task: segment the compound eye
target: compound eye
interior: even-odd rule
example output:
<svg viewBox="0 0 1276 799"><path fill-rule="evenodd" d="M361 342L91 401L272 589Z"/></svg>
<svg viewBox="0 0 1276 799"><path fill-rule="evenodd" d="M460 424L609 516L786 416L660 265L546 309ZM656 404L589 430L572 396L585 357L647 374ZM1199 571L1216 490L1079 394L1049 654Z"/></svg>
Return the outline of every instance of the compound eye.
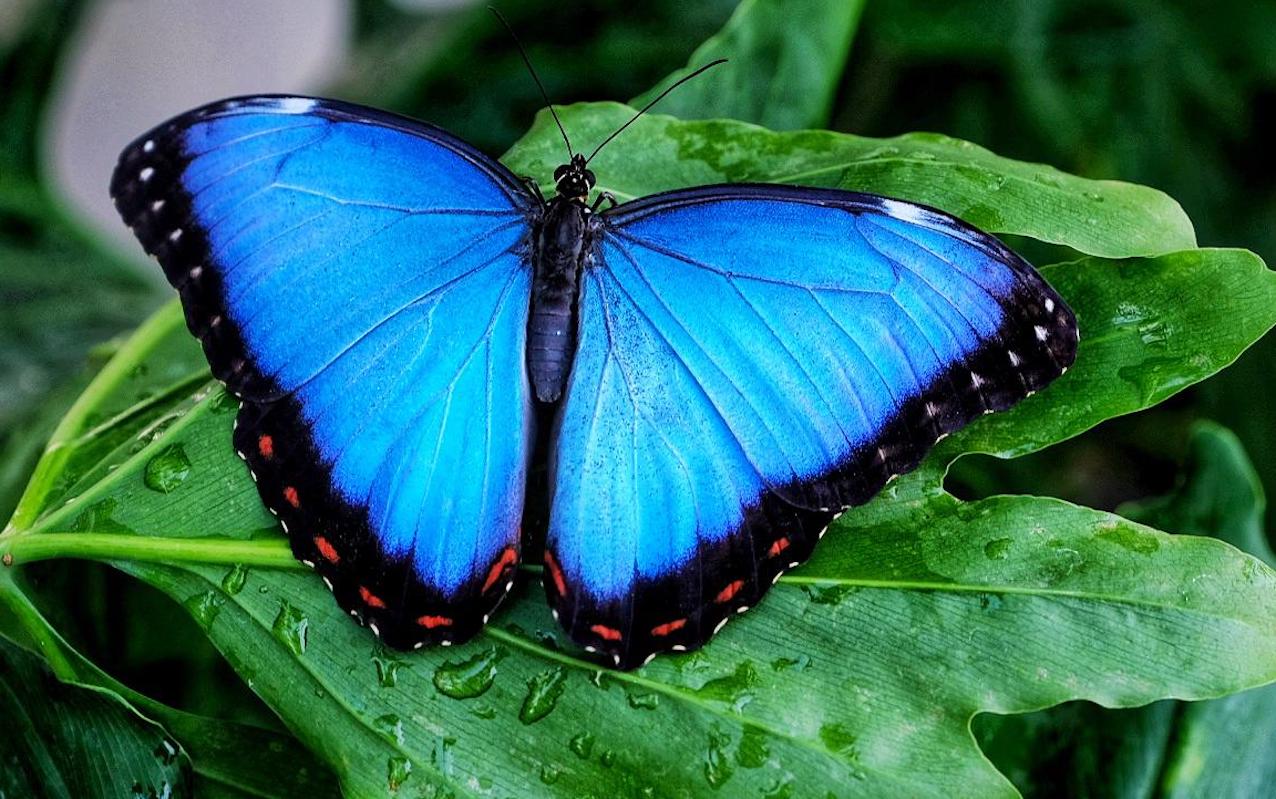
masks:
<svg viewBox="0 0 1276 799"><path fill-rule="evenodd" d="M556 183L562 180L563 177L569 172L569 165L561 165L555 169L554 176L554 180Z"/></svg>
<svg viewBox="0 0 1276 799"><path fill-rule="evenodd" d="M585 170L584 175L587 185L591 188L595 186L596 180L594 173L590 170Z"/></svg>

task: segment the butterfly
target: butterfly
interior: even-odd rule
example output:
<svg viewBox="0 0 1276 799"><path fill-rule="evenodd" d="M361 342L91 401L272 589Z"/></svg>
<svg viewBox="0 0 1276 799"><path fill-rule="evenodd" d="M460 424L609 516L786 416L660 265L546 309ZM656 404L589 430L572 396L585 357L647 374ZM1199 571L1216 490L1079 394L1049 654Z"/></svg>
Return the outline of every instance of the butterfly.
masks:
<svg viewBox="0 0 1276 799"><path fill-rule="evenodd" d="M1006 408L1050 383L1073 363L1078 337L1074 314L1034 269L997 239L935 209L870 194L784 185L714 185L671 191L616 205L588 201L597 180L579 152L554 172L556 195L546 200L532 183L438 127L346 102L293 96L253 96L208 104L150 130L124 150L110 185L118 210L181 296L189 329L201 341L213 374L241 403L232 440L300 559L317 570L342 606L394 648L457 644L475 635L510 590L524 553L522 525L534 452L544 446L549 512L542 557L544 587L554 615L573 640L620 669L638 666L659 651L699 648L733 615L757 604L781 574L806 560L832 520L912 468L939 439L983 414Z"/></svg>

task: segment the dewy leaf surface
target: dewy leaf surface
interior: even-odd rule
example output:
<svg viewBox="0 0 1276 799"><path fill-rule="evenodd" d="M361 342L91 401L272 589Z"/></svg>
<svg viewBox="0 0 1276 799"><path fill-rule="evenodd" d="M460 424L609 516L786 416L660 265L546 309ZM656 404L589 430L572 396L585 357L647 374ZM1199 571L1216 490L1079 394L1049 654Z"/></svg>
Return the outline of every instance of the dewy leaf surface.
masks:
<svg viewBox="0 0 1276 799"><path fill-rule="evenodd" d="M1136 709L1113 711L1083 702L1024 716L990 716L977 719L978 736L993 761L1029 796L1084 795L1132 799L1147 797L1247 797L1263 795L1276 777L1276 686L1269 685L1218 699L1188 704L1167 701ZM1193 430L1180 488L1168 496L1122 506L1121 514L1174 532L1215 536L1272 564L1274 560L1263 533L1264 500L1260 482L1234 434L1212 423L1199 423Z"/></svg>
<svg viewBox="0 0 1276 799"><path fill-rule="evenodd" d="M630 103L641 108L688 72L721 57L729 61L702 78L687 83L661 101L660 112L685 119L727 118L748 121L778 130L819 127L827 123L829 112L864 5L863 0L744 0L720 32L704 42L690 57L687 68L676 71Z"/></svg>
<svg viewBox="0 0 1276 799"><path fill-rule="evenodd" d="M1226 250L1162 251L1192 244L1190 227L1169 198L1139 187L1083 181L963 145L930 140L944 160L882 158L863 187L939 204L913 170L939 185L950 210L988 198L960 175L1000 169L1022 194L1004 198L1001 230L1124 258L1061 264L1046 271L1082 320L1078 366L1017 410L980 421L872 503L843 517L808 565L785 578L759 607L734 622L701 653L662 657L635 673L601 672L560 636L534 580L528 580L479 637L463 647L407 653L388 652L342 614L317 577L295 564L229 444L234 403L199 379L203 372L174 308L164 310L124 345L61 426L0 547L15 565L60 555L107 559L182 602L246 681L335 772L350 795L564 796L727 795L828 796L1013 795L1014 789L978 751L967 726L976 711L1020 712L1082 697L1122 707L1166 697L1209 698L1276 679L1276 572L1217 540L1169 536L1114 516L1047 499L1009 496L965 504L942 492L941 477L951 459L968 450L1011 454L1043 447L1116 415L1135 412L1219 370L1276 322L1276 278L1251 254ZM653 118L633 133L626 156L598 165L603 182L638 194L702 182L713 165L759 163L757 180L816 156L801 134L775 134L735 123L684 123ZM509 156L520 172L553 163L543 126ZM624 108L607 105L567 109L574 124L603 130ZM1101 225L1076 223L1092 202L1112 210ZM692 129L704 156L679 157ZM1052 173L1059 186L1032 179Z"/></svg>
<svg viewBox="0 0 1276 799"><path fill-rule="evenodd" d="M611 191L619 202L674 188L728 182L788 183L877 193L935 206L990 232L1016 234L1071 248L1081 253L1114 258L1158 254L1196 246L1191 223L1178 203L1159 191L1134 184L1078 178L1048 166L1005 159L971 143L936 134L912 133L883 140L825 131L776 132L734 120L682 121L657 114L645 115L590 162L599 179L598 191ZM517 174L535 177L550 194L554 167L563 162L562 142L548 113L541 113L531 131L503 159ZM574 141L599 141L630 118L634 110L614 102L570 105L558 112Z"/></svg>

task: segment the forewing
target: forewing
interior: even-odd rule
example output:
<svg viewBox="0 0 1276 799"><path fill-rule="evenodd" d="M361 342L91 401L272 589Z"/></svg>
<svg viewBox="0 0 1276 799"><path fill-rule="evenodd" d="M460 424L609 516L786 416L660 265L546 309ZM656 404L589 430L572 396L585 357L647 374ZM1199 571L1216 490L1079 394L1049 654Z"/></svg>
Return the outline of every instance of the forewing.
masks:
<svg viewBox="0 0 1276 799"><path fill-rule="evenodd" d="M805 560L835 513L872 498L892 477L913 469L937 440L983 413L1003 409L1048 384L1072 363L1077 339L1075 319L1063 301L1028 264L996 240L938 211L869 195L775 186L724 186L670 193L619 207L605 218L604 233L585 274L580 305L580 344L554 443L554 488L546 558L550 599L571 636L623 666L635 666L656 650L698 647L730 616L756 603L783 571Z"/></svg>
<svg viewBox="0 0 1276 799"><path fill-rule="evenodd" d="M530 444L530 396L522 362L530 284L530 223L538 207L504 168L439 129L359 106L296 97L250 97L213 104L176 118L139 138L122 155L111 186L120 213L181 295L189 327L202 342L214 375L242 400L233 441L253 473L265 505L279 516L298 558L317 567L342 605L397 647L462 640L475 632L506 591L519 556L519 530Z"/></svg>

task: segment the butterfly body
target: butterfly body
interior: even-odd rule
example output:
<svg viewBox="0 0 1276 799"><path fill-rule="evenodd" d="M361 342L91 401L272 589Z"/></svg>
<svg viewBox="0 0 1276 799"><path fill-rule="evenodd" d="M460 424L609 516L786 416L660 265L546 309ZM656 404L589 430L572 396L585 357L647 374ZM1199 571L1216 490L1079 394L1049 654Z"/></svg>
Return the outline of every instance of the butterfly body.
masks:
<svg viewBox="0 0 1276 799"><path fill-rule="evenodd" d="M269 96L234 99L196 109L146 133L124 151L111 185L120 213L181 295L189 327L203 344L214 375L242 402L233 438L266 506L280 518L297 558L317 569L343 607L396 648L458 643L476 634L511 587L523 552L523 509L538 435L547 454L549 514L544 533L544 588L555 615L574 640L620 667L635 667L657 652L700 647L731 616L756 604L782 572L804 562L836 513L872 498L892 477L914 468L936 440L983 414L1007 408L1062 375L1076 355L1076 321L1064 301L1028 264L992 237L936 210L872 195L793 186L725 185L676 190L600 210L587 202L595 179L580 156L556 170L557 195L547 201L497 162L437 128L380 111L328 100Z"/></svg>
<svg viewBox="0 0 1276 799"><path fill-rule="evenodd" d="M537 400L547 403L557 401L563 392L575 350L577 325L576 307L580 275L590 254L597 227L590 208L582 198L560 193L547 203L533 232L535 244L533 287L527 356L529 373Z"/></svg>

